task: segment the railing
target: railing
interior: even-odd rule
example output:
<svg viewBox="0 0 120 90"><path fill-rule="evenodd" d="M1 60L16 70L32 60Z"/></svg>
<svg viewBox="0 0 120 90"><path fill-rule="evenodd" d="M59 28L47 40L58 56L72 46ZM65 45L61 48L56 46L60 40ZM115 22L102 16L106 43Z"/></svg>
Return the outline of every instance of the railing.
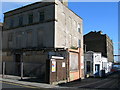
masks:
<svg viewBox="0 0 120 90"><path fill-rule="evenodd" d="M35 77L43 79L45 78L45 73L46 65L41 63L40 64L34 63L30 63L20 62L22 63L18 62L2 62L2 73L3 79L5 75L9 75L20 76L22 80L24 76L25 77Z"/></svg>

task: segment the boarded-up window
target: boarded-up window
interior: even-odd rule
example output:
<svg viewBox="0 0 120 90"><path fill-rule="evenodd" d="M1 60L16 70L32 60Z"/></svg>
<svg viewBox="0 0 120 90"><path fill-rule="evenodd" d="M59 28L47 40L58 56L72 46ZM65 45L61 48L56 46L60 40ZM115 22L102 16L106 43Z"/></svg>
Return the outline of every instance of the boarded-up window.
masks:
<svg viewBox="0 0 120 90"><path fill-rule="evenodd" d="M22 34L20 33L21 34L17 34L16 40L16 44L17 48L21 48L22 44L21 46L22 42Z"/></svg>
<svg viewBox="0 0 120 90"><path fill-rule="evenodd" d="M28 31L30 32L27 32L27 47L31 47L32 45L32 31Z"/></svg>
<svg viewBox="0 0 120 90"><path fill-rule="evenodd" d="M11 29L14 25L14 21L11 17L10 23L10 27Z"/></svg>
<svg viewBox="0 0 120 90"><path fill-rule="evenodd" d="M78 55L79 54L70 52L70 57L69 55L70 63L70 71L73 71L78 70Z"/></svg>
<svg viewBox="0 0 120 90"><path fill-rule="evenodd" d="M19 26L22 26L23 24L23 17L21 16L17 17L19 18Z"/></svg>
<svg viewBox="0 0 120 90"><path fill-rule="evenodd" d="M40 22L44 21L45 17L44 14L45 16L44 11L40 11L42 12L39 12L39 20Z"/></svg>
<svg viewBox="0 0 120 90"><path fill-rule="evenodd" d="M8 41L12 41L13 37L13 33L9 33L8 40Z"/></svg>
<svg viewBox="0 0 120 90"><path fill-rule="evenodd" d="M33 22L33 14L30 14L28 17L29 24L32 24Z"/></svg>
<svg viewBox="0 0 120 90"><path fill-rule="evenodd" d="M13 33L9 33L8 38L8 47L11 48L12 47L13 37Z"/></svg>
<svg viewBox="0 0 120 90"><path fill-rule="evenodd" d="M43 31L42 30L38 30L37 34L38 46L39 47L43 47Z"/></svg>

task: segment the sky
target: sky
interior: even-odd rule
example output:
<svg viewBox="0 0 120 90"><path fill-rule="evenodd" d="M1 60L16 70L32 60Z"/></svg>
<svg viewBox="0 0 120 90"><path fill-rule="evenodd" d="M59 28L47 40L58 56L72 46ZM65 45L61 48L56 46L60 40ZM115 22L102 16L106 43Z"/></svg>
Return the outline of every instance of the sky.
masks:
<svg viewBox="0 0 120 90"><path fill-rule="evenodd" d="M84 34L86 34L91 31L98 31L100 30L104 33L102 34L106 34L113 40L114 46L114 54L118 54L118 3L116 2L73 2L75 3L71 2L69 4L69 8L71 9L81 17L83 18ZM116 57L115 59L117 59Z"/></svg>
<svg viewBox="0 0 120 90"><path fill-rule="evenodd" d="M103 34L107 34L113 41L114 45L114 54L118 54L118 3L116 2L69 2L69 6L68 7L78 15L81 17L82 17L83 21L84 34L86 34L91 31L97 31L101 30L103 33ZM24 6L32 2L2 2L4 3L0 4L0 7L2 7L2 10L0 10L0 22L4 21L3 20L3 16L4 17L3 13L14 9L19 7ZM115 59L117 59L116 57Z"/></svg>

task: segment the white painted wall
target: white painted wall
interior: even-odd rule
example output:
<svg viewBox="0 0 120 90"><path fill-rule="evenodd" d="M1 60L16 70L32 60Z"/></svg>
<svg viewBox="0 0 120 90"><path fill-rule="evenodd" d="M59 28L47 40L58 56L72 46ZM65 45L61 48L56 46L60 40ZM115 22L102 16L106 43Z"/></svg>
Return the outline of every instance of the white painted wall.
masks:
<svg viewBox="0 0 120 90"><path fill-rule="evenodd" d="M87 61L91 61L91 73L90 71L91 75L94 75L96 73L95 69L95 65L98 64L100 65L100 68L99 73L100 71L99 75L101 76L102 64L101 57L101 53L97 53L90 51L89 51L85 53L85 58L84 56L85 60L85 74L87 74L87 70L86 66L87 64L86 63ZM92 63L93 63L93 64L92 65Z"/></svg>
<svg viewBox="0 0 120 90"><path fill-rule="evenodd" d="M105 73L108 73L108 59L104 57L102 57L102 69L105 70Z"/></svg>
<svg viewBox="0 0 120 90"><path fill-rule="evenodd" d="M93 74L97 73L96 72L95 69L95 65L98 64L100 65L100 67L99 71L99 73L100 71L99 76L101 76L102 64L101 57L101 53L94 53L93 56Z"/></svg>
<svg viewBox="0 0 120 90"><path fill-rule="evenodd" d="M113 65L112 62L108 62L108 72L111 72L112 66Z"/></svg>

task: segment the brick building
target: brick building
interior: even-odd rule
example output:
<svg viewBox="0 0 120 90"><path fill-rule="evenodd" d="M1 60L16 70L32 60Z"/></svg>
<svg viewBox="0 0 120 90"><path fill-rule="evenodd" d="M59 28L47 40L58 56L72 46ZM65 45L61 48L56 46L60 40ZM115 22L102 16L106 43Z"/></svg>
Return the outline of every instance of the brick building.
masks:
<svg viewBox="0 0 120 90"><path fill-rule="evenodd" d="M93 32L94 31L87 33L89 34L84 35L84 43L86 47L86 51L88 51L101 52L102 54L102 56L107 57L109 62L113 62L114 58L113 53L113 43L111 39L110 39L108 35L104 34L103 35L101 31L95 32L97 31Z"/></svg>

